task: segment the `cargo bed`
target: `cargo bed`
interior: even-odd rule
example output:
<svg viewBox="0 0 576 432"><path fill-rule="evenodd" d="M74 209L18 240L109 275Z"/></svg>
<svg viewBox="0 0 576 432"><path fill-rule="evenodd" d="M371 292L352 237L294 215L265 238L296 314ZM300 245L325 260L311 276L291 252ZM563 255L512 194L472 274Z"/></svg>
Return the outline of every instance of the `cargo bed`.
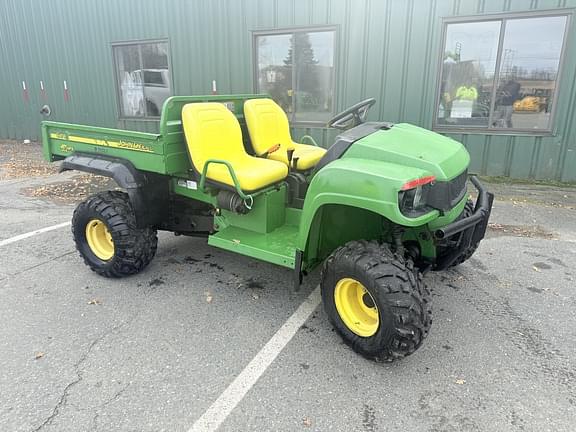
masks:
<svg viewBox="0 0 576 432"><path fill-rule="evenodd" d="M42 123L43 150L45 159L49 161L61 160L73 154L89 153L130 160L136 169L161 174L186 176L191 166L182 128L181 111L185 104L198 102L215 101L224 103L237 117L242 125L244 123L243 110L244 100L266 97L265 95L241 95L229 96L172 96L165 101L160 119L159 134L48 121Z"/></svg>

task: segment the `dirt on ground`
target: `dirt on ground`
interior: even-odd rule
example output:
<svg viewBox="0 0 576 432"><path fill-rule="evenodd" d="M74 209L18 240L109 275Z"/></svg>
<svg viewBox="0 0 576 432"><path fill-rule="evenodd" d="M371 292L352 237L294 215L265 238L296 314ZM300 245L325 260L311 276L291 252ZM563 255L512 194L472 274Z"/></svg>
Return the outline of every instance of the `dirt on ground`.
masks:
<svg viewBox="0 0 576 432"><path fill-rule="evenodd" d="M21 193L27 196L40 198L59 203L65 204L78 202L83 200L89 196L101 191L119 189L113 179L105 177L89 174L82 174L65 181L21 189Z"/></svg>
<svg viewBox="0 0 576 432"><path fill-rule="evenodd" d="M486 177L481 177L482 182L490 191L494 193L496 201L506 201L515 206L529 204L534 204L545 207L570 209L575 211L576 207L576 185L569 183L562 183L550 181L547 185L544 181L538 181L534 180L535 183L529 183L528 180L519 180L507 179L506 181L500 178ZM476 194L471 185L468 190L474 195Z"/></svg>
<svg viewBox="0 0 576 432"><path fill-rule="evenodd" d="M511 225L495 223L488 223L487 237L506 236L522 237L531 238L552 239L557 238L555 234L546 230L540 226L536 225L531 226L527 225Z"/></svg>
<svg viewBox="0 0 576 432"><path fill-rule="evenodd" d="M0 180L8 180L24 178L46 177L58 174L60 164L58 162L50 163L43 159L41 143L35 142L28 143L12 140L0 140ZM89 174L81 173L60 181L57 176L46 180L44 185L25 187L19 190L24 196L36 197L58 203L66 204L80 201L93 194L103 190L117 189L116 183L110 178Z"/></svg>
<svg viewBox="0 0 576 432"><path fill-rule="evenodd" d="M4 180L42 176L52 175L58 173L59 164L51 164L43 160L41 144L37 142L23 143L22 141L6 140L0 140L0 180Z"/></svg>

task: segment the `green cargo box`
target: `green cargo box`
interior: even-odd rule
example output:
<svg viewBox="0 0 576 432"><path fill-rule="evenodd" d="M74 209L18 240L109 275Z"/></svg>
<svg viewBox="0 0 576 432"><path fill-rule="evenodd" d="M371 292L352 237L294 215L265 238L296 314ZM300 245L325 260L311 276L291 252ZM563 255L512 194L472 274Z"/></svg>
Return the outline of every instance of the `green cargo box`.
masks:
<svg viewBox="0 0 576 432"><path fill-rule="evenodd" d="M42 136L44 144L44 155L47 160L52 161L63 159L75 153L101 154L110 157L116 157L130 160L136 169L167 175L177 175L184 176L192 169L186 146L181 119L182 108L185 104L199 102L211 102L218 101L224 103L236 116L242 126L244 126L243 105L245 100L266 97L266 95L249 95L219 96L172 96L165 101L160 120L160 133L156 134L116 129L47 121L42 122Z"/></svg>

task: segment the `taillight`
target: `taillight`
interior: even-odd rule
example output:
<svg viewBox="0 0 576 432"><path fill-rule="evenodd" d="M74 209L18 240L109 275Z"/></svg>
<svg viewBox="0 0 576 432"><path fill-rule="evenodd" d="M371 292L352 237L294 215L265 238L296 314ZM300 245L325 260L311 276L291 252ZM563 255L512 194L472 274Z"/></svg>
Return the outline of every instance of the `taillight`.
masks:
<svg viewBox="0 0 576 432"><path fill-rule="evenodd" d="M398 199L400 210L404 215L411 217L416 217L426 213L433 209L427 205L427 195L432 183L436 180L435 176L427 176L407 182L401 187L401 190L398 195Z"/></svg>

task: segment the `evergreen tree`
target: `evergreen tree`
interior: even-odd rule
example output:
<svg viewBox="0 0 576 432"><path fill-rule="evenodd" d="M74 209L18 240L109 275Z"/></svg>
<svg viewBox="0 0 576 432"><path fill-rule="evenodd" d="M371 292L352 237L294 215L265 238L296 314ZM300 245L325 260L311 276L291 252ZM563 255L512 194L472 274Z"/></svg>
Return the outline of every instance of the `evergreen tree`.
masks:
<svg viewBox="0 0 576 432"><path fill-rule="evenodd" d="M286 75L286 83L291 89L292 83L292 73L295 73L296 81L295 79L296 87L294 90L299 90L301 99L298 104L302 103L307 104L313 104L318 95L318 79L316 67L319 62L315 57L314 51L311 45L308 33L300 32L294 34L291 38L291 44L287 56L283 61L289 71Z"/></svg>
<svg viewBox="0 0 576 432"><path fill-rule="evenodd" d="M318 60L316 59L310 42L308 33L295 33L291 38L291 44L286 59L284 59L284 64L288 66L292 66L296 67L306 65L314 65L318 64Z"/></svg>

